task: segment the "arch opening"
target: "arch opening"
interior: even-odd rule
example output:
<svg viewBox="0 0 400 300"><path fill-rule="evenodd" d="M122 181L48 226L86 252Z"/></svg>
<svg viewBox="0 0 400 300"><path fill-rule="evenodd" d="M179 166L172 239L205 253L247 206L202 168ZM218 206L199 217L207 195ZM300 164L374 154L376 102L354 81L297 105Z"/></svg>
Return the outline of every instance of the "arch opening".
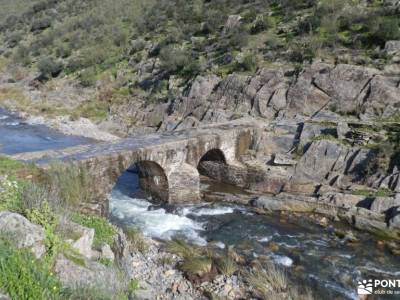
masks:
<svg viewBox="0 0 400 300"><path fill-rule="evenodd" d="M217 168L219 166L226 165L226 159L224 153L219 149L212 149L208 151L207 151L201 158L198 164L197 168L200 174L201 175L209 177L213 177L214 176L210 176L210 170Z"/></svg>
<svg viewBox="0 0 400 300"><path fill-rule="evenodd" d="M169 198L169 189L167 176L163 168L157 163L153 161L139 161L130 166L118 179L114 187L119 193L132 198L150 198L154 202L159 203L168 202Z"/></svg>
<svg viewBox="0 0 400 300"><path fill-rule="evenodd" d="M212 149L208 151L200 158L199 164L200 164L205 161L211 161L218 162L226 164L226 159L224 153L219 149Z"/></svg>

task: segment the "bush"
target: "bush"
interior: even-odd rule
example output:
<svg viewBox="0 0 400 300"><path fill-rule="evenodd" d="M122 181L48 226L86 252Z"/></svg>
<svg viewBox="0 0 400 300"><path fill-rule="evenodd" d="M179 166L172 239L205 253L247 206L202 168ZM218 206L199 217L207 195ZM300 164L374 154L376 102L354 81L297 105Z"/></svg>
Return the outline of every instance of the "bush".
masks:
<svg viewBox="0 0 400 300"><path fill-rule="evenodd" d="M24 45L20 45L17 49L14 55L13 60L17 63L21 64L25 66L31 63L30 55L30 52L28 48Z"/></svg>
<svg viewBox="0 0 400 300"><path fill-rule="evenodd" d="M34 20L31 26L31 31L34 32L39 32L44 30L50 27L51 27L51 22L50 18L44 17L46 18L38 19Z"/></svg>
<svg viewBox="0 0 400 300"><path fill-rule="evenodd" d="M79 80L80 84L84 87L88 87L93 86L96 84L97 80L97 73L95 68L94 67L83 70L79 75Z"/></svg>
<svg viewBox="0 0 400 300"><path fill-rule="evenodd" d="M5 210L15 211L19 211L21 206L22 192L22 188L20 184L15 180L10 179L6 177L0 180L0 211Z"/></svg>
<svg viewBox="0 0 400 300"><path fill-rule="evenodd" d="M387 41L400 39L400 22L398 18L384 17L380 17L378 18L374 18L369 22L368 27L368 32L363 35L362 39L363 45L370 47L376 45L383 47Z"/></svg>
<svg viewBox="0 0 400 300"><path fill-rule="evenodd" d="M253 72L256 70L257 66L257 60L256 56L252 53L250 53L243 55L236 64L235 69L235 70L240 71L244 71Z"/></svg>
<svg viewBox="0 0 400 300"><path fill-rule="evenodd" d="M16 47L21 40L22 40L22 35L20 33L16 32L6 37L5 41L7 42L9 47L12 48Z"/></svg>
<svg viewBox="0 0 400 300"><path fill-rule="evenodd" d="M187 50L175 47L176 46L170 45L161 49L160 56L161 61L163 68L167 71L171 73L177 73L183 69L189 63L190 59L190 55Z"/></svg>
<svg viewBox="0 0 400 300"><path fill-rule="evenodd" d="M63 69L63 66L61 62L57 61L50 57L46 57L48 58L41 59L38 64L38 69L43 77L49 78L50 77L55 77L59 75Z"/></svg>
<svg viewBox="0 0 400 300"><path fill-rule="evenodd" d="M266 16L262 15L258 15L256 18L256 20L251 24L250 31L251 34L256 34L263 31L268 29L269 25L268 19Z"/></svg>

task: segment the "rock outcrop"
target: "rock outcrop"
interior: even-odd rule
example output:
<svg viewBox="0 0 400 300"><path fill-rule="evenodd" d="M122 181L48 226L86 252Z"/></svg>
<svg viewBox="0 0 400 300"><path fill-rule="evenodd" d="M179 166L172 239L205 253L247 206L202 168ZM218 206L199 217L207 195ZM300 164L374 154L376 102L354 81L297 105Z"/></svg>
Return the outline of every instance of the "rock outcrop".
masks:
<svg viewBox="0 0 400 300"><path fill-rule="evenodd" d="M37 225L32 223L24 217L18 214L10 212L4 211L0 213L0 232L10 239L17 248L29 248L38 259L44 254L46 250L44 245L45 237L44 229Z"/></svg>
<svg viewBox="0 0 400 300"><path fill-rule="evenodd" d="M260 69L254 76L246 76L233 74L221 79L215 76L199 77L195 79L187 95L178 96L170 105L168 118L163 122L180 124L187 116L203 122L220 122L243 116L263 117L269 120L288 118L320 118L323 114L325 119L342 119L341 114L351 114L365 120L370 120L374 118L388 117L398 112L400 90L399 86L400 76L388 76L376 69L344 64L332 65L324 63L314 63L298 74L292 69L285 67L269 69ZM394 52L398 43L394 42L387 45L387 51ZM164 125L160 128L175 128Z"/></svg>

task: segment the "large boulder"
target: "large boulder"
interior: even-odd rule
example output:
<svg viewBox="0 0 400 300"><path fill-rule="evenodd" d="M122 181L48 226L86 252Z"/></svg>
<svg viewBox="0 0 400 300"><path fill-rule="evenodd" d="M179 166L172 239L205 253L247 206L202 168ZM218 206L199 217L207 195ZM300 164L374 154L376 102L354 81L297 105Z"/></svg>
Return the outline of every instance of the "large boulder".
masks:
<svg viewBox="0 0 400 300"><path fill-rule="evenodd" d="M0 290L0 300L11 300L9 296L8 295L4 293Z"/></svg>
<svg viewBox="0 0 400 300"><path fill-rule="evenodd" d="M216 87L219 83L221 79L214 75L209 75L207 76L200 76L196 77L191 86L189 92L181 97L177 97L171 105L169 110L173 112L173 118L179 122L184 119L189 115L196 119L201 120L207 109L209 105L208 103L208 99L213 92ZM174 128L177 126L173 126Z"/></svg>
<svg viewBox="0 0 400 300"><path fill-rule="evenodd" d="M362 149L358 147L349 147L339 142L341 141L327 140L320 140L312 143L300 160L296 166L294 177L297 180L306 182L310 180L320 182L324 182L331 185L335 184L342 188L349 187L354 181L360 181L364 179L363 175L369 159L370 159L370 151L366 149Z"/></svg>
<svg viewBox="0 0 400 300"><path fill-rule="evenodd" d="M373 211L380 213L384 213L388 211L390 209L396 207L400 207L400 197L378 197L374 199L370 208Z"/></svg>
<svg viewBox="0 0 400 300"><path fill-rule="evenodd" d="M75 288L84 286L100 288L106 290L107 292L114 293L119 290L125 283L121 281L118 270L112 267L107 267L97 262L87 260L81 265L71 261L63 256L59 256L56 261L54 269L57 276L63 285L71 288Z"/></svg>
<svg viewBox="0 0 400 300"><path fill-rule="evenodd" d="M281 111L285 109L287 105L286 93L289 86L288 78L285 78L285 73L283 69L273 70L261 69L251 80L247 89L249 95L254 95L254 101L252 105L253 114L272 119Z"/></svg>
<svg viewBox="0 0 400 300"><path fill-rule="evenodd" d="M315 210L317 206L316 198L302 196L298 196L294 197L288 194L282 194L277 197L275 196L261 196L256 198L251 201L251 205L258 208L262 208L268 211L280 211L303 212L311 212Z"/></svg>
<svg viewBox="0 0 400 300"><path fill-rule="evenodd" d="M4 211L6 212L0 212L0 232L10 238L17 248L29 248L38 259L44 254L46 250L44 245L45 235L44 229L40 226L32 223L20 214Z"/></svg>
<svg viewBox="0 0 400 300"><path fill-rule="evenodd" d="M361 117L363 119L371 119L377 116L389 117L398 112L399 112L400 94L400 89L397 83L400 81L400 77L391 78L379 75L374 77L368 84L365 90L358 98L358 105L360 109Z"/></svg>
<svg viewBox="0 0 400 300"><path fill-rule="evenodd" d="M355 195L336 192L328 192L326 193L325 193L319 197L319 201L340 208L351 209L349 208L355 207L359 205L365 200L365 196Z"/></svg>
<svg viewBox="0 0 400 300"><path fill-rule="evenodd" d="M400 53L400 40L393 40L391 41L387 41L385 45L385 51L388 55L392 55L395 54ZM391 0L394 2L398 2L398 0Z"/></svg>
<svg viewBox="0 0 400 300"><path fill-rule="evenodd" d="M67 240L78 253L89 259L96 256L96 252L92 250L93 241L95 232L94 229L85 227L73 222L66 221L61 224L63 230L70 232L73 238Z"/></svg>

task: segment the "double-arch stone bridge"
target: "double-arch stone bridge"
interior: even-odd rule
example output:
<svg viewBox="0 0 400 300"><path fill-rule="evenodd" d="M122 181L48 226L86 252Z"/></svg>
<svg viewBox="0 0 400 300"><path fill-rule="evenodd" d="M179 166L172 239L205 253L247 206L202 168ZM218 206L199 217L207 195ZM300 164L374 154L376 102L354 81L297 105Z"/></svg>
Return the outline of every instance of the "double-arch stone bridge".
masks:
<svg viewBox="0 0 400 300"><path fill-rule="evenodd" d="M17 159L32 162L47 167L54 162L74 165L84 169L90 177L94 179L93 192L98 200L96 209L104 213L108 210L107 196L111 191L117 180L122 173L136 165L138 170L140 186L154 197L172 204L176 203L200 201L200 177L197 165L203 160L219 160L229 165L240 165L239 157L250 149L257 135L257 124L252 121L242 121L223 124L217 124L179 131L138 136L111 143L98 143L57 150L17 154L13 157Z"/></svg>

